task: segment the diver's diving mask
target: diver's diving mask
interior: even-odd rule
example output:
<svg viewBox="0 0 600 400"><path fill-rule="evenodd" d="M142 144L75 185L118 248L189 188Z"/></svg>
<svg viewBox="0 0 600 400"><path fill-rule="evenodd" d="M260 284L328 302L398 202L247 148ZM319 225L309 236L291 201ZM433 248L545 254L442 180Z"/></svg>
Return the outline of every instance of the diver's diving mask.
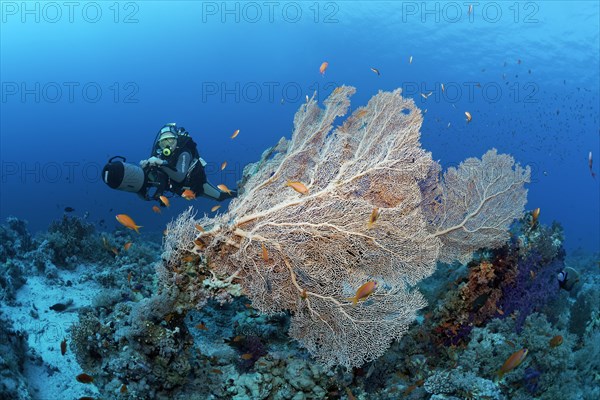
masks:
<svg viewBox="0 0 600 400"><path fill-rule="evenodd" d="M166 156L170 156L176 147L177 141L177 137L173 132L167 131L160 135L158 142L158 146L162 155Z"/></svg>

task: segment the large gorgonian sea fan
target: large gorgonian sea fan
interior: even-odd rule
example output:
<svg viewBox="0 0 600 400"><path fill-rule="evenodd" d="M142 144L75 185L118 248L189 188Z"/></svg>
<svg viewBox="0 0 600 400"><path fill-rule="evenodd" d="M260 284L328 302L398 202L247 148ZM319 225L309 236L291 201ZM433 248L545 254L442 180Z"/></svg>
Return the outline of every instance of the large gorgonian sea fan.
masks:
<svg viewBox="0 0 600 400"><path fill-rule="evenodd" d="M514 158L505 154L498 155L496 150L492 149L485 153L481 159L469 158L461 162L458 168L450 167L444 174L442 180L423 191L424 200L422 209L428 220L428 227L431 232L442 240L443 245L441 249L439 261L449 263L457 260L462 263L466 263L471 259L473 251L483 248L498 248L510 238L508 228L515 219L521 218L527 198L527 191L523 186L530 181L530 168L514 164Z"/></svg>
<svg viewBox="0 0 600 400"><path fill-rule="evenodd" d="M338 127L333 129L334 120L347 112L355 88L343 86L336 89L325 101L325 109L320 109L313 99L301 106L294 119L294 132L289 143L283 139L267 153L245 184L240 196L232 201L228 213L196 221L208 229L197 235L195 249L205 255L209 268L218 275L238 278L254 307L267 314L289 310L293 316L289 335L301 342L317 360L327 365L359 366L382 355L392 341L402 336L420 308L426 305L422 295L412 286L432 274L444 243L454 247L455 240L447 240L448 235L477 228L462 220L478 218L478 211L469 207L459 207L438 179L439 166L419 144L422 114L412 100L402 98L400 90L379 93L371 99L366 107L359 108ZM380 283L377 291L366 301L354 306L348 300L363 283L374 280ZM478 210L484 210L486 201L514 200L513 192L493 193L489 192L478 198L483 203ZM512 219L502 214L502 222L483 220L482 240L487 245L488 223L508 226ZM287 180L303 182L309 192L303 195L286 186ZM375 207L380 211L378 220L370 226L369 219ZM440 209L445 211L446 217L438 218ZM447 250L447 254L459 254L457 250ZM446 221L453 221L457 227L448 225Z"/></svg>

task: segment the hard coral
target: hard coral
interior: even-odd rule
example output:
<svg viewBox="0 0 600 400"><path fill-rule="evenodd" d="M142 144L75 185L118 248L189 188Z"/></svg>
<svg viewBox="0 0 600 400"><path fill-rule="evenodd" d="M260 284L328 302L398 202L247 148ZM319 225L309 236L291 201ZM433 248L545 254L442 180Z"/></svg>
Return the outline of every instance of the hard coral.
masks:
<svg viewBox="0 0 600 400"><path fill-rule="evenodd" d="M52 221L45 236L49 247L52 251L53 257L52 262L59 267L70 269L75 268L77 262L84 260L93 260L97 247L93 235L95 228L93 224L89 223L78 217L71 217L64 215L60 221Z"/></svg>
<svg viewBox="0 0 600 400"><path fill-rule="evenodd" d="M0 262L4 262L11 258L18 257L28 251L35 247L32 239L26 227L27 222L11 216L6 219L6 224L0 225Z"/></svg>

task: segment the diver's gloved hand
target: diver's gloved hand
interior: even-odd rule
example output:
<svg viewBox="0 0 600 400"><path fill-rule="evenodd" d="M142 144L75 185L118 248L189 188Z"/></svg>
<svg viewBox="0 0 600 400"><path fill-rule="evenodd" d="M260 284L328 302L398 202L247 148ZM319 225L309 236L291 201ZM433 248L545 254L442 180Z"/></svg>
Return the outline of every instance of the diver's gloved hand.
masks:
<svg viewBox="0 0 600 400"><path fill-rule="evenodd" d="M160 166L166 164L166 160L163 160L157 157L153 156L147 160L149 166Z"/></svg>
<svg viewBox="0 0 600 400"><path fill-rule="evenodd" d="M164 164L165 162L165 160L163 160L157 157L154 156L150 158L149 159L140 161L140 165L142 168L146 168L148 166L159 166Z"/></svg>

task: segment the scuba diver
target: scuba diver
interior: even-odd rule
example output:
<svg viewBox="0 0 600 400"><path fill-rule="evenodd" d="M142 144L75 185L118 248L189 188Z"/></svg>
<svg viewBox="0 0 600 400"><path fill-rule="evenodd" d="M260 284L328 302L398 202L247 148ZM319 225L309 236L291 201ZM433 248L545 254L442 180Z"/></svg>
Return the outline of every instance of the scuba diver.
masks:
<svg viewBox="0 0 600 400"><path fill-rule="evenodd" d="M199 155L196 144L183 127L177 127L175 123L168 123L162 127L156 136L152 148L151 156L147 159L140 161L140 166L124 162L125 158L118 156L111 158L105 166L102 172L102 178L107 185L112 188L136 193L145 200L158 200L161 206L166 206L159 199L166 191L180 196L185 192L191 190L195 196L199 195L219 201L238 196L237 192L233 190L228 193L222 191L207 181L205 170L206 163Z"/></svg>

